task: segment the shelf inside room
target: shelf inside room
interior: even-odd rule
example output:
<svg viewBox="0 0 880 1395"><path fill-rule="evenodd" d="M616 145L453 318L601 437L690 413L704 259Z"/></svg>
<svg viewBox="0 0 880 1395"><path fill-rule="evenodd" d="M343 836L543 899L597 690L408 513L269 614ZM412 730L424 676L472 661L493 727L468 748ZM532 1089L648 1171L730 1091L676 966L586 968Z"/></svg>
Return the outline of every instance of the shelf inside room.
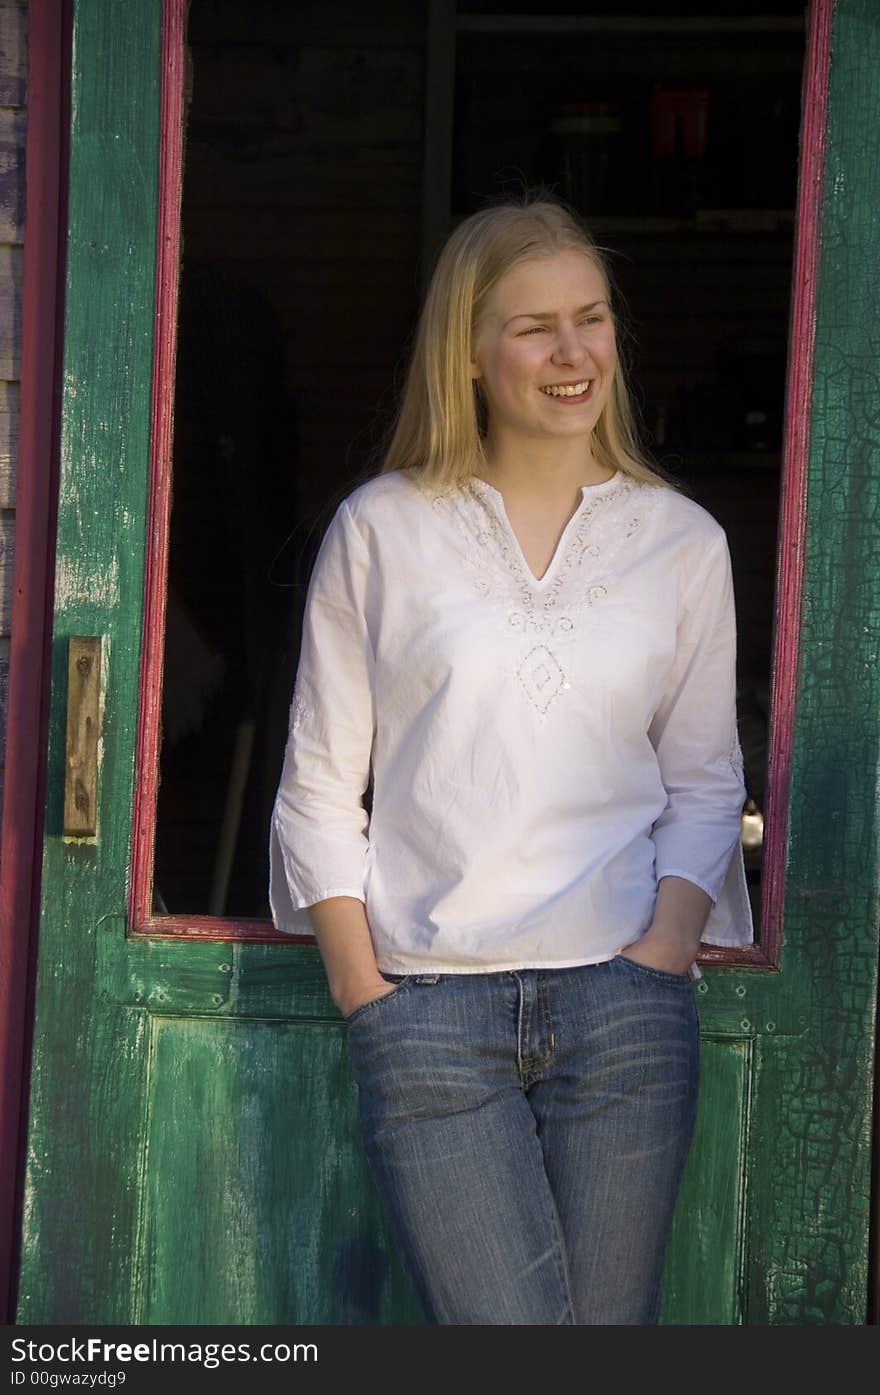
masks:
<svg viewBox="0 0 880 1395"><path fill-rule="evenodd" d="M710 34L714 32L755 32L804 29L806 8L804 0L775 0L769 8L759 0L717 0L713 3L685 0L674 6L667 0L627 0L624 6L609 0L596 0L588 5L582 0L551 0L545 11L537 7L534 0L459 0L454 6L456 27L462 32L504 33L517 32L587 32L603 34L611 32L694 32Z"/></svg>
<svg viewBox="0 0 880 1395"><path fill-rule="evenodd" d="M713 471L733 472L746 471L779 471L781 459L779 451L724 451L710 452L673 450L665 447L653 446L651 453L654 459L662 466L677 474L682 473L685 468L699 472L700 476Z"/></svg>
<svg viewBox="0 0 880 1395"><path fill-rule="evenodd" d="M677 232L681 226L731 224L740 230L767 229L795 206L797 141L799 128L803 34L787 32L764 34L757 53L754 34L737 33L714 36L636 31L603 35L600 43L587 34L459 34L456 45L451 206L459 214L471 213L489 197L511 194L524 185L547 184L574 205L590 223L604 218L616 226L633 219L633 230Z"/></svg>
<svg viewBox="0 0 880 1395"><path fill-rule="evenodd" d="M787 238L791 237L795 214L794 209L745 209L700 209L693 218L679 218L652 216L628 216L609 213L591 217L588 222L592 230L599 234L614 232L627 235L690 235L701 237L711 233L746 235L779 233Z"/></svg>

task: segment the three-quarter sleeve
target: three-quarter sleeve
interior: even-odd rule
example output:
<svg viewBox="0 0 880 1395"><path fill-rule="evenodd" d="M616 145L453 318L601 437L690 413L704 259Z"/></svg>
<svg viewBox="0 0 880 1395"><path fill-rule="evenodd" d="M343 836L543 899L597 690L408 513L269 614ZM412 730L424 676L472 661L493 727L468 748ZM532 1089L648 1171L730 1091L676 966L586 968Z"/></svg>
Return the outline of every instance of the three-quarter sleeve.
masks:
<svg viewBox="0 0 880 1395"><path fill-rule="evenodd" d="M270 841L270 902L273 922L279 929L300 929L292 913L333 895L347 895L363 900L369 817L362 801L368 784L374 729L374 656L366 618L368 551L344 500L325 534L313 568L305 607L300 657L290 710L289 730L281 776L271 818Z"/></svg>
<svg viewBox="0 0 880 1395"><path fill-rule="evenodd" d="M656 849L655 876L675 875L696 883L717 903L723 886L733 880L740 890L739 905L744 906L745 880L742 870L741 817L745 794L736 716L736 619L731 565L726 535L719 526L683 589L674 662L664 696L648 728L667 795L667 805L653 825L652 836Z"/></svg>

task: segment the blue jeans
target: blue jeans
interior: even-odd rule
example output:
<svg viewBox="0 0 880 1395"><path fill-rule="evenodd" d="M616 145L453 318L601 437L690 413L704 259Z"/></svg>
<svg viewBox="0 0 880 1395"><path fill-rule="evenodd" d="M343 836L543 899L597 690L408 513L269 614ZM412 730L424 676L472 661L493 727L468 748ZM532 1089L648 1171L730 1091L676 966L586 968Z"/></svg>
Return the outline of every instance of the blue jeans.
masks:
<svg viewBox="0 0 880 1395"><path fill-rule="evenodd" d="M400 1252L429 1322L443 1324L653 1324L658 1321L665 1250L680 1180L694 1132L699 1082L699 1022L692 979L619 957L581 967L466 974L384 976L399 986L349 1013L349 1047L365 1151Z"/></svg>

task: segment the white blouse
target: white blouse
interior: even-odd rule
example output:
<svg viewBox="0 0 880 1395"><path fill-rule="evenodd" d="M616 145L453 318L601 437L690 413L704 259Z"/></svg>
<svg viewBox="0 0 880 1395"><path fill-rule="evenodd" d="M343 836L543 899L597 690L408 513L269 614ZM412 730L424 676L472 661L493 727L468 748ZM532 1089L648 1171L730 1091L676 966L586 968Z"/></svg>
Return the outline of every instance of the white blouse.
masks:
<svg viewBox="0 0 880 1395"><path fill-rule="evenodd" d="M340 894L363 900L380 972L461 973L580 965L609 959L648 929L661 876L676 875L696 883L714 899L702 939L712 945L744 946L754 938L741 841L741 811L745 796L735 710L735 609L727 535L706 509L671 488L641 484L623 473L582 490L582 503L567 524L547 572L537 581L526 562L498 491L483 480L428 493L397 470L369 480L341 502L324 538L311 577L283 768L271 819L269 896L273 922L282 932L312 933L305 907ZM372 769L372 812L363 805Z"/></svg>

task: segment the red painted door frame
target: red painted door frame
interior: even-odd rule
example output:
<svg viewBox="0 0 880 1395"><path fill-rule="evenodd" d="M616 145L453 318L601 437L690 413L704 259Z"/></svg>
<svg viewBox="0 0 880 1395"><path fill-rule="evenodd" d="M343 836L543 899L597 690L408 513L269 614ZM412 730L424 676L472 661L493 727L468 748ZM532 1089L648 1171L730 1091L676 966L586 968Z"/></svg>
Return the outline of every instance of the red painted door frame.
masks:
<svg viewBox="0 0 880 1395"><path fill-rule="evenodd" d="M22 305L21 388L10 653L0 872L0 1312L5 1323L13 1322L20 1228L21 1180L27 1108L45 792L49 666L53 609L61 350L62 346L70 60L70 0L29 0L28 45L25 240Z"/></svg>

